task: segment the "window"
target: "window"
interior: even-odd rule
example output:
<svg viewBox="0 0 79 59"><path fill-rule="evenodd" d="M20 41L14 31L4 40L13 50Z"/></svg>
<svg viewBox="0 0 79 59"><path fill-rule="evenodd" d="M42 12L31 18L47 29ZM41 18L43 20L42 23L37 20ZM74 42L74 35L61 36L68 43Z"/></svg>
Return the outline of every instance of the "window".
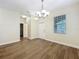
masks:
<svg viewBox="0 0 79 59"><path fill-rule="evenodd" d="M54 17L54 32L57 33L62 33L62 34L66 32L66 15L60 15L62 16L58 16Z"/></svg>

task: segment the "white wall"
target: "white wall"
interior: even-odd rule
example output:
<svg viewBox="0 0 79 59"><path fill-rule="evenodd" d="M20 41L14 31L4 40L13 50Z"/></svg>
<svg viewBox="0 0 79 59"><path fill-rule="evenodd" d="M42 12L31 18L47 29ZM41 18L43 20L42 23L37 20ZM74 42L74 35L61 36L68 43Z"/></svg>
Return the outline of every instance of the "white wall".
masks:
<svg viewBox="0 0 79 59"><path fill-rule="evenodd" d="M45 39L46 37L46 29L45 31L46 26L45 22L46 22L44 18L40 18L38 21L38 38L40 38Z"/></svg>
<svg viewBox="0 0 79 59"><path fill-rule="evenodd" d="M11 43L15 42L20 40L20 14L18 12L14 12L9 10L0 8L0 45Z"/></svg>
<svg viewBox="0 0 79 59"><path fill-rule="evenodd" d="M31 39L36 38L38 38L38 20L35 20L35 17L31 17L30 21L31 19L31 29L30 34L31 36L30 37Z"/></svg>
<svg viewBox="0 0 79 59"><path fill-rule="evenodd" d="M79 48L79 4L75 4L75 5L68 6L63 8L59 8L52 11L50 15L46 20L45 25L46 23L46 39L50 41L55 42L61 43L67 45ZM54 17L57 16L62 15L65 14L67 18L66 21L66 34L60 34L54 33Z"/></svg>

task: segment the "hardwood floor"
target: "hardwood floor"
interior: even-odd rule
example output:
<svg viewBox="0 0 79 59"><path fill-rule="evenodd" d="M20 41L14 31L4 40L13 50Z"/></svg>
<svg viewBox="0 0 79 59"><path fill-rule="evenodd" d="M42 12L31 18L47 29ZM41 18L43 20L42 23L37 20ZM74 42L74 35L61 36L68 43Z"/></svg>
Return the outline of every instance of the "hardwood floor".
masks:
<svg viewBox="0 0 79 59"><path fill-rule="evenodd" d="M79 49L74 48L70 47L69 47L55 43L54 43L47 41L46 41L42 39L36 39L32 40L24 40L13 44L1 47L0 48L0 59L79 59Z"/></svg>

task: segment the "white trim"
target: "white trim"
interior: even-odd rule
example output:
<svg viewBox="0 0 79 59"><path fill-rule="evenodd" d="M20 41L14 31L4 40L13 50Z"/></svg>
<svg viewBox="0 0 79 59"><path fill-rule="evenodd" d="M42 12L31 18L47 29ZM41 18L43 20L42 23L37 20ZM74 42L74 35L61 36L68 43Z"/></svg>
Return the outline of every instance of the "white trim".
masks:
<svg viewBox="0 0 79 59"><path fill-rule="evenodd" d="M61 42L53 40L45 39L45 40L53 42L60 44L67 46L74 48L75 48L79 49L79 46L71 44Z"/></svg>
<svg viewBox="0 0 79 59"><path fill-rule="evenodd" d="M13 43L21 41L20 40L19 38L19 40L8 42L0 44L0 45L4 45Z"/></svg>

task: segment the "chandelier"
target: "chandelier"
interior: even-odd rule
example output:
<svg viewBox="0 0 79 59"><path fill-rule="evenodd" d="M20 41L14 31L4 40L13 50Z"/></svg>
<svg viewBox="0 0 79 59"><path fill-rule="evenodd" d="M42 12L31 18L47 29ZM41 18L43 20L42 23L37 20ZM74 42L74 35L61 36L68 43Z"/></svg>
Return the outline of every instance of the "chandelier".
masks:
<svg viewBox="0 0 79 59"><path fill-rule="evenodd" d="M36 16L40 18L44 18L49 15L49 11L48 13L45 9L44 11L44 7L43 4L44 0L41 0L42 3L41 10L42 11L38 11L36 12Z"/></svg>

